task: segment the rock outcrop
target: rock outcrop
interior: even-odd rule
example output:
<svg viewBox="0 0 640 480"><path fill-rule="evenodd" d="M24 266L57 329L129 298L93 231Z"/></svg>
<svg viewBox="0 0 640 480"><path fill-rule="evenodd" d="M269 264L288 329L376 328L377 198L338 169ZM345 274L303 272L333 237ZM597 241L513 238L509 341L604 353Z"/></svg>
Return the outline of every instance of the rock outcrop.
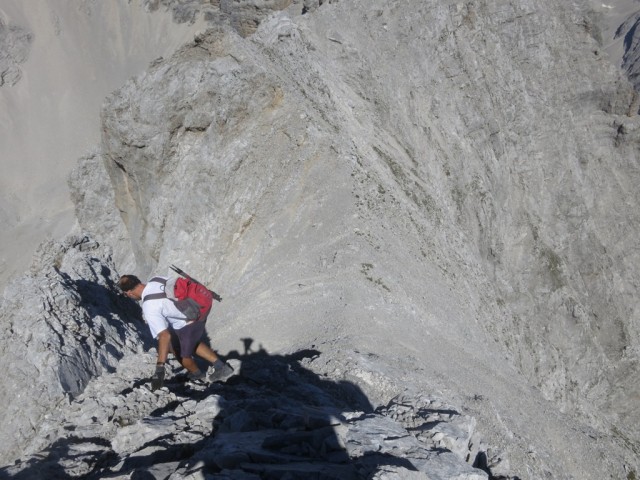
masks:
<svg viewBox="0 0 640 480"><path fill-rule="evenodd" d="M638 27L640 20L640 11L637 2L623 0L610 3L605 3L595 0L591 0L592 13L590 21L585 21L584 25L598 42L598 47L594 51L594 55L602 55L615 65L620 67L634 87L635 91L640 93L640 53L639 42L640 34ZM640 96L636 95L636 97L630 106L628 116L634 116L639 113L640 105Z"/></svg>
<svg viewBox="0 0 640 480"><path fill-rule="evenodd" d="M185 383L186 375L174 372L164 389L152 393L139 376L144 376L155 359L151 356L127 356L120 363L118 370L93 381L76 401L52 414L42 423L41 432L51 444L38 455L1 470L0 474L17 479L44 478L128 478L132 475L176 479L218 478L223 479L294 478L377 479L412 478L479 480L488 478L487 472L470 466L477 456L479 465L489 472L486 454L477 438L472 420L440 400L423 396L416 398L396 398L383 408L374 411L367 399L355 385L318 376L304 366L323 361L319 351L309 350L286 355L270 355L264 351L232 353L237 374L225 384L204 385ZM498 471L499 458L490 464Z"/></svg>
<svg viewBox="0 0 640 480"><path fill-rule="evenodd" d="M144 0L146 7L151 11L163 8L171 11L174 19L178 23L194 22L201 18L211 25L229 25L242 36L246 37L254 33L263 19L274 12L281 11L293 5L296 10L300 10L303 0L188 0L184 1L166 0ZM304 0L306 9L308 3L313 3L317 5L319 0Z"/></svg>
<svg viewBox="0 0 640 480"><path fill-rule="evenodd" d="M161 11L150 13L144 8L143 0L85 1L39 1L3 0L0 4L0 80L0 168L0 221L3 227L0 231L0 290L4 289L10 278L19 276L29 268L31 257L42 242L51 238L60 240L69 234L75 222L66 179L79 158L93 149L100 139L99 111L104 97L132 76L145 70L149 62L163 55L168 56L184 43L193 39L194 32L203 28L203 20L192 24L176 24L169 13Z"/></svg>
<svg viewBox="0 0 640 480"><path fill-rule="evenodd" d="M5 333L0 340L0 360L4 368L0 399L3 403L1 424L3 439L2 458L4 462L26 453L25 446L33 439L41 424L51 412L61 408L81 393L92 378L116 369L119 360L128 352L141 352L145 337L141 336L136 325L128 322L136 318L136 312L132 305L116 292L112 278L115 267L110 258L110 251L89 238L73 236L63 243L51 242L43 245L34 258L32 273L14 281L6 289L0 311Z"/></svg>

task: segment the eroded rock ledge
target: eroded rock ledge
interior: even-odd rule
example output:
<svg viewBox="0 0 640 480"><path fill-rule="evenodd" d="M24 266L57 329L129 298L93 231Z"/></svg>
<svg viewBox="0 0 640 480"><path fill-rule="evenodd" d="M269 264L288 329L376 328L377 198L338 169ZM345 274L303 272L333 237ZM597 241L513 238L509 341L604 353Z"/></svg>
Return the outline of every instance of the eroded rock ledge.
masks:
<svg viewBox="0 0 640 480"><path fill-rule="evenodd" d="M314 348L282 356L248 349L243 353L231 352L229 361L239 373L225 384L200 385L187 383L183 371L173 370L164 389L151 393L145 378L154 359L153 353L125 356L117 371L93 380L83 394L68 406L50 415L44 423L40 434L52 443L40 452L0 471L14 478L130 478L133 473L159 479L257 479L261 478L296 479L320 478L351 479L374 478L379 479L414 478L476 480L491 478L512 478L506 470L509 464L498 455L487 458L489 453L478 437L473 418L463 415L454 407L427 395L410 398L396 397L384 406L374 407L357 385L316 374L312 369L315 363L324 363L324 356Z"/></svg>
<svg viewBox="0 0 640 480"><path fill-rule="evenodd" d="M0 457L4 464L24 452L24 448L37 434L40 424L49 412L64 405L81 393L92 378L104 372L114 372L119 360L128 352L137 352L144 346L145 331L138 331L138 325L125 322L123 318L135 318L135 307L116 292L112 278L115 268L110 257L110 251L86 236L73 236L61 243L51 242L43 244L35 256L30 273L10 284L5 291L0 311L0 317L8 320L4 334L0 340L0 359L5 367L3 386L0 390L0 399L4 406L1 419L3 436L11 435L12 442L5 442Z"/></svg>
<svg viewBox="0 0 640 480"><path fill-rule="evenodd" d="M6 291L0 314L13 320L0 346L4 365L16 365L7 371L8 379L0 394L5 406L1 424L13 432L13 445L2 453L5 464L20 455L22 459L0 470L1 478L128 478L135 472L146 472L155 478L311 478L422 478L426 471L432 479L484 479L492 472L495 478L509 478L505 462L482 443L474 418L430 395L395 396L383 405L374 405L357 384L327 375L327 358L314 348L280 356L253 349L251 339L244 339L244 352L230 351L229 360L239 373L224 385L187 384L185 373L174 360L165 389L152 393L147 380L156 356L136 305L118 293L111 251L85 235L44 244L34 259L31 273L13 283ZM351 358L340 363L358 378L373 375ZM22 363L12 363L12 358L23 358Z"/></svg>

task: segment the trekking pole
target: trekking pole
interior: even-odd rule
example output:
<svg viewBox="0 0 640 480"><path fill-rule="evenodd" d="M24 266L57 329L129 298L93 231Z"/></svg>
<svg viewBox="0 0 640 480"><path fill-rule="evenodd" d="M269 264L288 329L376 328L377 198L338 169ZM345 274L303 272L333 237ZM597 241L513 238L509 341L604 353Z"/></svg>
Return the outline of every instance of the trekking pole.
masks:
<svg viewBox="0 0 640 480"><path fill-rule="evenodd" d="M207 288L206 285L192 277L182 270L176 266L174 265L170 265L170 268L177 273L182 276L193 282L201 285ZM218 294L212 290L210 290L213 296L213 297L216 301L220 302L222 301L222 297Z"/></svg>

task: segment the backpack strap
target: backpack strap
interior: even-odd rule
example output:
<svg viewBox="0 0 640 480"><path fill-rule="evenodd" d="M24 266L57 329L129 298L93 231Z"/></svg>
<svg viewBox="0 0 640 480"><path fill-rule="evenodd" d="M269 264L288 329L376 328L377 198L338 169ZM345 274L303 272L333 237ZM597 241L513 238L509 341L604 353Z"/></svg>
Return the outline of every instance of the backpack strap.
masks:
<svg viewBox="0 0 640 480"><path fill-rule="evenodd" d="M148 300L162 299L167 297L165 292L160 292L158 293L150 294L145 296L142 300L143 303ZM159 277L154 277L148 281L152 282L159 283L163 285L166 285L166 279Z"/></svg>
<svg viewBox="0 0 640 480"><path fill-rule="evenodd" d="M148 300L152 300L159 299L167 298L166 293L162 292L157 293L151 294L150 294L144 297L142 301L143 301L143 303Z"/></svg>

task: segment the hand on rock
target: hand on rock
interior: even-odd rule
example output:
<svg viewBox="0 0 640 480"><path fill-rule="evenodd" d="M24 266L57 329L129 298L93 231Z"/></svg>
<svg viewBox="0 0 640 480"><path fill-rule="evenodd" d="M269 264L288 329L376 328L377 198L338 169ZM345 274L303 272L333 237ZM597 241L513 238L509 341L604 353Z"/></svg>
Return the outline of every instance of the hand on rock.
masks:
<svg viewBox="0 0 640 480"><path fill-rule="evenodd" d="M151 390L154 391L159 389L163 387L165 374L165 370L164 365L157 365L154 374L151 379Z"/></svg>

